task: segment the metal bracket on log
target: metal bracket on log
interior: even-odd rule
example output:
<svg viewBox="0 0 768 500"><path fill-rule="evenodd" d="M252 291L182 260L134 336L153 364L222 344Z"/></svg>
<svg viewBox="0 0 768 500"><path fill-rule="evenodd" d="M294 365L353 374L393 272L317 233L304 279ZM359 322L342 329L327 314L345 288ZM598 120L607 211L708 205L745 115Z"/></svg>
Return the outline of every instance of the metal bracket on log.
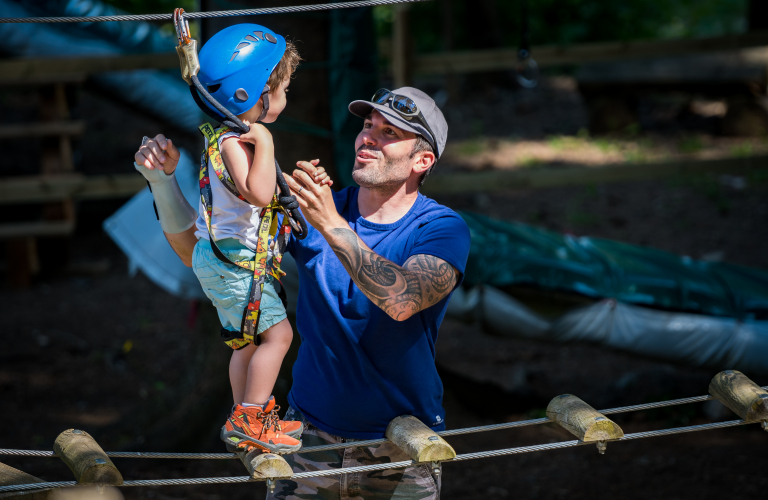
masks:
<svg viewBox="0 0 768 500"><path fill-rule="evenodd" d="M738 370L727 370L717 374L712 380L709 386L709 393L730 409L746 422L762 422L762 428L768 432L768 393Z"/></svg>
<svg viewBox="0 0 768 500"><path fill-rule="evenodd" d="M570 432L583 442L596 442L599 453L604 455L608 441L619 439L624 436L622 429L614 422L600 413L578 397L569 394L565 394L553 398L549 404L546 411L547 417L551 419Z"/></svg>
<svg viewBox="0 0 768 500"><path fill-rule="evenodd" d="M435 475L440 473L440 462L456 458L456 452L446 441L414 416L398 416L390 422L385 432L385 436L393 443L400 448L416 462L430 462Z"/></svg>
<svg viewBox="0 0 768 500"><path fill-rule="evenodd" d="M0 463L0 486L22 485L45 482L43 480L7 465ZM53 490L49 489L39 490L25 491L0 493L0 499L5 499L16 498L20 500L52 500L61 498L58 489Z"/></svg>
<svg viewBox="0 0 768 500"><path fill-rule="evenodd" d="M293 476L293 472L290 466L281 456L270 453L263 453L261 450L255 449L247 453L243 452L236 453L238 457L245 466L249 473L252 479L265 480L270 494L274 492L276 479L287 479Z"/></svg>
<svg viewBox="0 0 768 500"><path fill-rule="evenodd" d="M123 478L121 474L97 442L85 431L70 429L61 433L55 441L53 448L54 453L70 468L79 484L90 484L119 486L123 484Z"/></svg>

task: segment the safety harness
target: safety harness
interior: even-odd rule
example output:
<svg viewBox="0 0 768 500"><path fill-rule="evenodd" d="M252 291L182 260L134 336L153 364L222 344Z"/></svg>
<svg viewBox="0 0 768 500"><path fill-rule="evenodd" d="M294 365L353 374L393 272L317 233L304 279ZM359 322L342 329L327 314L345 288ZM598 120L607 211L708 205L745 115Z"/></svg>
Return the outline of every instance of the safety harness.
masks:
<svg viewBox="0 0 768 500"><path fill-rule="evenodd" d="M258 326L260 315L260 304L264 285L269 274L279 281L283 273L279 267L291 232L290 216L278 200L277 196L273 196L272 202L260 212L257 245L254 258L249 260L233 261L227 258L217 246L211 222L213 203L208 166L209 162L222 185L232 194L245 203L249 203L238 191L227 170L220 153L219 138L232 130L228 127L224 126L216 130L208 122L198 128L207 140L207 145L202 154L199 181L203 213L206 223L213 252L221 261L254 272L250 287L248 303L243 314L240 332L222 329L221 333L222 339L231 348L237 350L251 343L258 345ZM285 305L285 293L281 285L280 297ZM283 215L282 225L279 221L278 213ZM268 259L271 249L272 259Z"/></svg>

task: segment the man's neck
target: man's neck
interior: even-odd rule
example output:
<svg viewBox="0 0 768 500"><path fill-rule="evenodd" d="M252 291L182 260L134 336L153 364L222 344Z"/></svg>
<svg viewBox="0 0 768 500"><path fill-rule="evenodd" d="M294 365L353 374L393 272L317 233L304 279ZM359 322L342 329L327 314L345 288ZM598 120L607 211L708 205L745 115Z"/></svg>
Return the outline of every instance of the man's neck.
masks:
<svg viewBox="0 0 768 500"><path fill-rule="evenodd" d="M416 201L418 197L418 188L415 186L409 186L410 182L406 182L398 187L394 187L390 189L382 188L372 188L360 187L358 194L358 207L361 215L367 220L374 223L383 224L388 224L393 223L401 219L410 209Z"/></svg>

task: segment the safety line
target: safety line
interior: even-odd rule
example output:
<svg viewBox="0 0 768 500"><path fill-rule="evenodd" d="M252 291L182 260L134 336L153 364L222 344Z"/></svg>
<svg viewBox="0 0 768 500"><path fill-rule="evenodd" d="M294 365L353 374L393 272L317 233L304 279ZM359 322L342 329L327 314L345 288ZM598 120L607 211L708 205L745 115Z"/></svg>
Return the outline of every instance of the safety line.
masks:
<svg viewBox="0 0 768 500"><path fill-rule="evenodd" d="M444 462L454 462L484 458L489 458L565 448L593 444L594 442L585 442L578 440L572 440L545 444L471 453L457 455L454 459ZM253 479L249 476L230 477L145 480L127 480L121 486L128 487L215 484L253 482L263 481ZM725 422L714 423L628 434L614 441L625 441L693 432L739 426L749 424L743 420L734 420ZM405 468L419 463L410 460L405 461L336 469L321 470L297 473L286 479L297 479L348 474L381 470ZM0 493L20 491L26 491L74 486L78 484L73 481L59 482L35 483L23 485L0 486Z"/></svg>
<svg viewBox="0 0 768 500"><path fill-rule="evenodd" d="M105 452L109 457L116 458L186 459L237 459L237 455L233 453L174 453L152 452ZM459 429L440 431L436 433L441 436L449 436L508 429L554 422L550 419L545 417L535 419ZM612 414L652 409L713 400L713 395L692 397L607 409L598 411L603 414ZM308 447L300 449L297 453L301 454L347 448L373 446L389 442L387 438L353 441ZM0 449L0 455L47 457L56 457L55 452L43 450L28 450ZM768 386L762 386L762 390L768 390Z"/></svg>
<svg viewBox="0 0 768 500"><path fill-rule="evenodd" d="M431 0L363 0L358 1L308 5L250 9L204 12L184 12L184 18L189 19L275 14L328 10L334 9L351 8L421 2ZM0 23L58 23L128 21L169 21L173 20L173 13L167 14L156 14L72 17L32 17L10 18L0 18Z"/></svg>

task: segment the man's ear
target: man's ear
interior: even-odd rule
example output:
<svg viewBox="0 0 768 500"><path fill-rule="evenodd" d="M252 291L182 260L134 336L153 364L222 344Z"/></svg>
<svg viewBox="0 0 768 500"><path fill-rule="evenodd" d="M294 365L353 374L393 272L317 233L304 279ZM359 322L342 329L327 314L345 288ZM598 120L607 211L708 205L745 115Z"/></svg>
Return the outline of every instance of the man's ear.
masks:
<svg viewBox="0 0 768 500"><path fill-rule="evenodd" d="M432 151L428 150L427 151L423 151L417 154L415 158L415 163L413 167L413 171L418 175L420 175L427 171L434 164L436 160L435 155Z"/></svg>

